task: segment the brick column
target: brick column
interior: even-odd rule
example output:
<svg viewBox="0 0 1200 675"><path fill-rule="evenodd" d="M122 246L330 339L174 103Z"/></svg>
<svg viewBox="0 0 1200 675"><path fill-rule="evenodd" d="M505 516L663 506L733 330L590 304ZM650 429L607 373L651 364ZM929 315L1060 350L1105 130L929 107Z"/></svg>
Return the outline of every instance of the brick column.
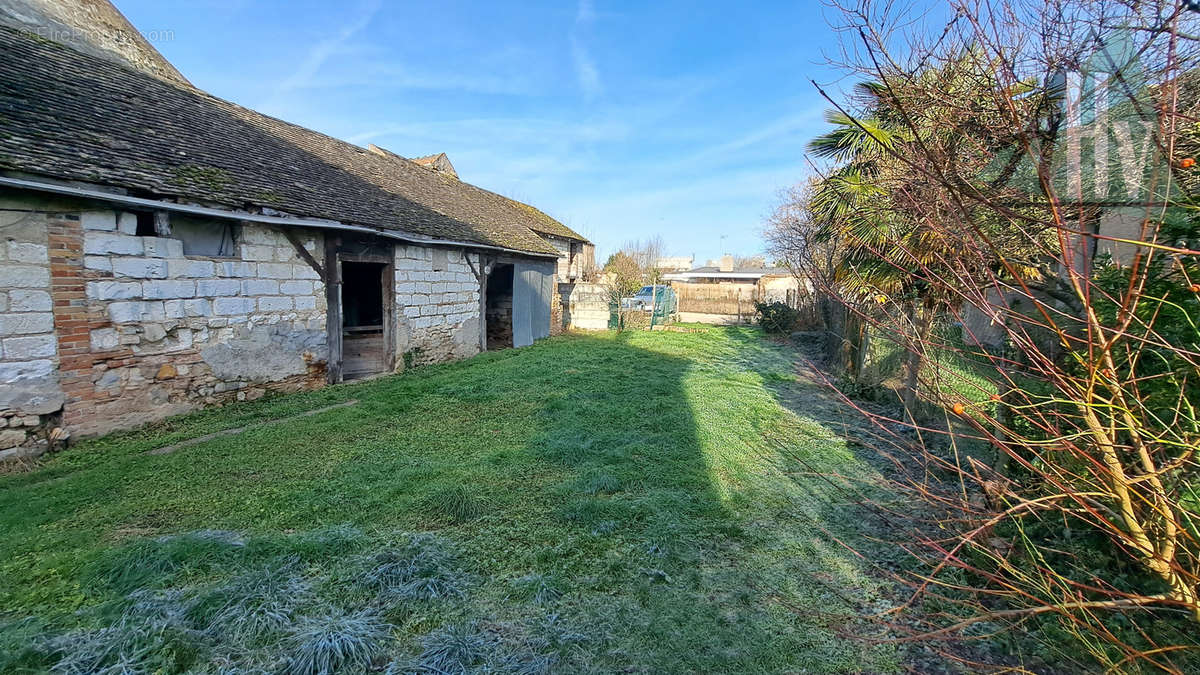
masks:
<svg viewBox="0 0 1200 675"><path fill-rule="evenodd" d="M63 215L48 219L51 290L55 330L58 344L60 383L66 398L63 416L63 425L70 429L90 420L93 413L94 390L92 368L94 359L90 352L90 335L83 262L83 233L79 215Z"/></svg>

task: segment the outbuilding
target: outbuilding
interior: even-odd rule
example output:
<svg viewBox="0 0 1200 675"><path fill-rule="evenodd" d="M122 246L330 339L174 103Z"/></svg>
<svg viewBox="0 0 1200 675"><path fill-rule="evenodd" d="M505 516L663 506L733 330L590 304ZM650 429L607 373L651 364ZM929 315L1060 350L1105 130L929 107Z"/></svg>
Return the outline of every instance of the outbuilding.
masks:
<svg viewBox="0 0 1200 675"><path fill-rule="evenodd" d="M210 96L178 77L55 42L16 27L0 29L0 238L0 449L19 454L49 433L95 434L136 425L205 405L256 398L271 390L300 390L428 363L467 357L486 349L524 346L549 334L560 269L587 240L532 207L462 182L441 160L419 164L374 146L362 148Z"/></svg>

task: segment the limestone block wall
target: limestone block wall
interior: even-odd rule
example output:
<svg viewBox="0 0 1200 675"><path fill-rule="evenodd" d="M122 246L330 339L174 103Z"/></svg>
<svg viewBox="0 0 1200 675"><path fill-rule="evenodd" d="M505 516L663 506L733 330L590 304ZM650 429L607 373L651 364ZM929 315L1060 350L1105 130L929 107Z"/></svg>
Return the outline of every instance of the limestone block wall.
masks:
<svg viewBox="0 0 1200 675"><path fill-rule="evenodd" d="M417 365L470 357L480 351L480 306L479 283L471 268L479 269L480 260L477 254L450 249L397 245L395 251L396 350L398 366Z"/></svg>
<svg viewBox="0 0 1200 675"><path fill-rule="evenodd" d="M63 373L82 377L72 389L64 421L77 432L96 433L131 426L207 404L257 398L269 389L289 390L320 385L327 360L325 290L316 272L304 261L281 233L262 225L244 223L237 231L236 257L185 256L182 241L171 237L136 236L136 215L114 211L88 211L81 214L83 262L81 273L86 307L88 359ZM313 254L324 246L319 234L306 234L302 243Z"/></svg>
<svg viewBox="0 0 1200 675"><path fill-rule="evenodd" d="M550 235L542 234L542 238L552 245L559 253L559 257L556 266L556 281L560 282L564 282L568 281L571 275L570 262L570 253L571 241L567 239Z"/></svg>
<svg viewBox="0 0 1200 675"><path fill-rule="evenodd" d="M541 234L540 236L554 247L559 253L556 268L556 282L567 283L582 276L587 269L594 268L594 245L547 234ZM571 252L573 246L575 253L572 261Z"/></svg>
<svg viewBox="0 0 1200 675"><path fill-rule="evenodd" d="M491 297L486 300L486 320L487 346L489 350L494 350L508 348L513 346L513 298L511 290L502 294L493 292Z"/></svg>
<svg viewBox="0 0 1200 675"><path fill-rule="evenodd" d="M608 289L603 284L587 283L576 283L571 287L567 302L567 314L565 320L569 328L581 330L607 330L610 314Z"/></svg>
<svg viewBox="0 0 1200 675"><path fill-rule="evenodd" d="M291 390L323 385L328 352L325 327L326 305L323 283L279 231L250 223L235 227L237 246L230 257L185 256L180 238L137 235L137 214L102 208L93 203L0 189L0 389L0 460L39 453L50 431L60 426L74 435L96 434L135 425L208 404L256 398L270 389ZM324 251L320 232L300 236L310 252ZM229 231L224 221L211 224L216 232ZM206 222L192 220L190 228L204 230Z"/></svg>
<svg viewBox="0 0 1200 675"><path fill-rule="evenodd" d="M284 235L270 226L237 223L229 257L185 254L185 232L228 233L228 221L177 218L175 235L139 236L138 215L82 201L0 189L0 307L0 461L19 454L36 454L50 431L60 427L77 437L127 428L206 405L258 398L270 390L288 391L323 386L328 359L326 298L324 284ZM396 245L394 251L395 350L398 367L466 358L479 352L481 323L477 254L455 249ZM301 243L318 261L324 258L325 243L321 231L295 229ZM190 238L188 251L203 250Z"/></svg>
<svg viewBox="0 0 1200 675"><path fill-rule="evenodd" d="M53 419L62 407L64 397L58 382L58 345L55 335L51 284L48 222L59 218L31 208L24 202L0 199L0 253L0 454L23 444Z"/></svg>

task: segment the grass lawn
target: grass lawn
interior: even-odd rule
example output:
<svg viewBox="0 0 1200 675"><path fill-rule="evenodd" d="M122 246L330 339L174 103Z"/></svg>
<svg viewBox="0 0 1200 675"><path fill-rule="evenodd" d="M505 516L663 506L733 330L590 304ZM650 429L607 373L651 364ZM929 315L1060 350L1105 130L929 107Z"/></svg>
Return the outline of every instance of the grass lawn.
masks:
<svg viewBox="0 0 1200 675"><path fill-rule="evenodd" d="M562 336L533 345L365 382L200 412L127 433L81 443L32 472L0 477L0 671L127 672L307 672L375 670L393 672L887 672L899 668L897 653L846 637L881 601L879 583L865 574L858 559L828 535L854 538L854 508L838 505L838 491L811 469L869 482L875 476L820 422L791 413L779 401L803 399L810 384L796 380L788 348L771 344L753 329L716 328L694 333L656 332ZM348 400L358 403L153 455L147 451L216 431L288 416Z"/></svg>

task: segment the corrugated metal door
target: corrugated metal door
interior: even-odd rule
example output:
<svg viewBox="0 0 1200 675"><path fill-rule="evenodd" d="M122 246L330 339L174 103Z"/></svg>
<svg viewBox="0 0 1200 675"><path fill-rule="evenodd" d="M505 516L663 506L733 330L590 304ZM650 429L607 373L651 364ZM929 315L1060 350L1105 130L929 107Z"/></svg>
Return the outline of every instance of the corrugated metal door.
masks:
<svg viewBox="0 0 1200 675"><path fill-rule="evenodd" d="M519 262L514 265L512 318L513 324L513 347L529 346L535 340L549 336L551 309L550 305L553 288L553 263L531 263Z"/></svg>

